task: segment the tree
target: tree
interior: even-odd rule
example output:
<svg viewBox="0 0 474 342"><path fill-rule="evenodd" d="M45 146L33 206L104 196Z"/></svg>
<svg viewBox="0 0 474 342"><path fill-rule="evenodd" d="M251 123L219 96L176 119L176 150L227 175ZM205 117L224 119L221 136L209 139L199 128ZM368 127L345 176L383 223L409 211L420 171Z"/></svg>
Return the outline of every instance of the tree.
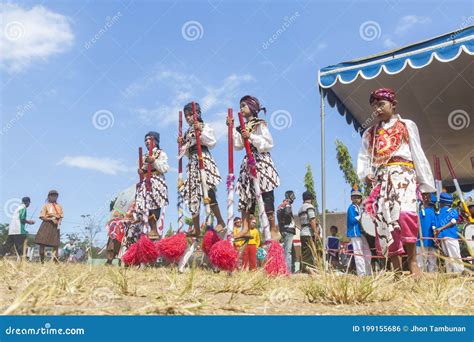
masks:
<svg viewBox="0 0 474 342"><path fill-rule="evenodd" d="M343 173L344 178L347 184L351 187L357 185L361 189L363 189L365 195L367 196L371 193L369 187L362 185L357 175L356 171L352 162L352 159L350 155L346 145L340 140L336 139L335 144L336 144L337 158L338 163L340 169Z"/></svg>
<svg viewBox="0 0 474 342"><path fill-rule="evenodd" d="M93 254L95 249L94 248L94 241L97 235L101 232L102 228L100 224L96 221L94 217L88 214L86 215L81 215L84 221L84 228L80 230L84 237L84 244L88 247L88 251L92 256Z"/></svg>
<svg viewBox="0 0 474 342"><path fill-rule="evenodd" d="M313 200L312 203L315 208L317 216L318 214L319 216L319 208L317 200L316 193L314 187L314 181L311 166L310 164L307 164L306 171L306 173L304 177L304 185L307 191L311 192L313 196Z"/></svg>

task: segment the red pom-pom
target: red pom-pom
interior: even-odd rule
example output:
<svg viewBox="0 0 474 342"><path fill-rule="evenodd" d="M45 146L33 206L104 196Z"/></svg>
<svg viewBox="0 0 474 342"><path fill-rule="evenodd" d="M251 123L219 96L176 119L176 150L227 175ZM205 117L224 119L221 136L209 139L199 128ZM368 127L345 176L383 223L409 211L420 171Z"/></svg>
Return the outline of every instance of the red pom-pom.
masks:
<svg viewBox="0 0 474 342"><path fill-rule="evenodd" d="M143 233L138 241L130 246L122 258L123 262L128 265L138 265L141 263L147 263L156 261L158 257L158 252L155 246L151 240Z"/></svg>
<svg viewBox="0 0 474 342"><path fill-rule="evenodd" d="M217 233L213 230L207 230L203 238L202 245L203 252L208 256L211 249L211 248L216 242L220 241L220 238Z"/></svg>
<svg viewBox="0 0 474 342"><path fill-rule="evenodd" d="M184 254L186 250L187 246L187 242L185 233L179 233L170 237L162 239L156 243L156 248L158 249L159 255L163 257L170 262L175 262L179 261Z"/></svg>
<svg viewBox="0 0 474 342"><path fill-rule="evenodd" d="M122 257L122 261L127 265L138 265L140 264L140 260L138 256L138 245L139 244L135 243L128 248L126 252Z"/></svg>
<svg viewBox="0 0 474 342"><path fill-rule="evenodd" d="M138 256L140 260L140 262L144 263L155 262L157 259L159 254L155 246L151 240L144 234L143 234L137 243L138 247Z"/></svg>
<svg viewBox="0 0 474 342"><path fill-rule="evenodd" d="M280 244L276 241L271 241L267 255L267 260L264 269L266 273L272 276L284 275L288 275L288 271L284 254L284 250Z"/></svg>
<svg viewBox="0 0 474 342"><path fill-rule="evenodd" d="M228 240L223 240L215 243L211 248L208 257L212 264L222 270L229 271L233 271L237 266L238 256L238 252Z"/></svg>

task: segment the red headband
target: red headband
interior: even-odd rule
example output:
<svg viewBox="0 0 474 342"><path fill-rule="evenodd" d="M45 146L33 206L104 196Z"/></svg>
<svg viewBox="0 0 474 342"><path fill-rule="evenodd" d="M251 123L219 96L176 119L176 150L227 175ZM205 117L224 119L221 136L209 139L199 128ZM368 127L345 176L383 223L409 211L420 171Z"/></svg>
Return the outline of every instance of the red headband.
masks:
<svg viewBox="0 0 474 342"><path fill-rule="evenodd" d="M396 99L396 96L395 91L389 88L381 88L372 92L370 96L369 103L371 104L376 101L385 100L393 103Z"/></svg>

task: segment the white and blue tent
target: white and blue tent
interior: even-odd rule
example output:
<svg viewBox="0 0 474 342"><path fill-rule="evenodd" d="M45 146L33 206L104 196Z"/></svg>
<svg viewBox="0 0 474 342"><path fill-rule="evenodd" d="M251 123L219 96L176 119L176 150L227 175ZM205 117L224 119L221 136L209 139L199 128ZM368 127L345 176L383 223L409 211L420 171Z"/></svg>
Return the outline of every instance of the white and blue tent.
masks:
<svg viewBox="0 0 474 342"><path fill-rule="evenodd" d="M436 154L441 160L443 178L449 187L451 177L444 162L444 156L448 155L464 192L471 190L474 184L474 116L473 112L474 96L474 25L432 39L364 58L325 67L319 70L318 80L321 97L322 160L324 161L324 113L325 98L331 107L336 107L338 111L355 130L361 134L364 130L372 125L372 111L368 101L370 92L381 87L389 87L396 91L399 104L397 110L404 118L413 120L419 127L422 145L430 162ZM325 209L325 179L324 162L322 164L323 213ZM323 226L325 225L325 218L323 214Z"/></svg>

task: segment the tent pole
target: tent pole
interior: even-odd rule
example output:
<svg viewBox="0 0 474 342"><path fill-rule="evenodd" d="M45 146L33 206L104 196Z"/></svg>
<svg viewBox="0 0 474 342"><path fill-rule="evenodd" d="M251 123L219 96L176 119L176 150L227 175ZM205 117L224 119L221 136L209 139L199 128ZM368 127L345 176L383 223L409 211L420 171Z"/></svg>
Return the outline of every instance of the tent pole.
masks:
<svg viewBox="0 0 474 342"><path fill-rule="evenodd" d="M325 171L326 167L325 162L325 124L324 97L323 88L319 87L320 91L321 105L320 103L321 113L321 177L322 199L322 227L323 261L324 271L328 269L327 265L326 256L326 203L326 175Z"/></svg>

